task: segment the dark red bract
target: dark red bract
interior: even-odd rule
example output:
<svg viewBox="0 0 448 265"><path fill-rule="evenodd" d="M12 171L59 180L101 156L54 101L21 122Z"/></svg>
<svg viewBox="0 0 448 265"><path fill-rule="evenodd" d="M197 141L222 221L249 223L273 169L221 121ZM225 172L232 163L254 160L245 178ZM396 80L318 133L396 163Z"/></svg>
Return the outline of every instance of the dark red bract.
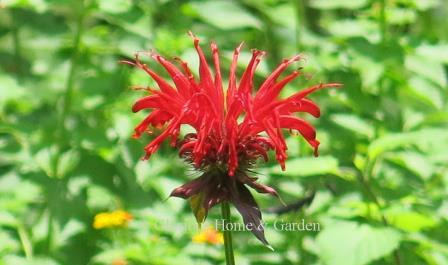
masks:
<svg viewBox="0 0 448 265"><path fill-rule="evenodd" d="M174 86L168 83L141 61L137 53L134 61L123 61L124 63L138 67L150 75L158 85L160 90L145 88L151 94L140 99L134 105L132 109L135 113L146 108L153 110L135 129L135 137L139 137L151 127L164 126L163 132L150 142L145 148L147 160L158 149L164 140L170 138L171 144L178 147L180 156L193 163L196 168L200 169L205 173L201 177L173 191L173 196L188 198L204 193L203 203L206 210L224 200L232 201L240 212L245 211L235 200L244 199L247 205L257 205L244 185L248 185L260 192L277 195L272 188L256 183L256 179L247 176L245 171L260 157L268 160L268 150L275 150L276 158L284 171L287 147L282 129L297 130L312 147L317 157L319 144L314 127L304 120L293 115L297 112L306 112L316 117L320 116L319 106L305 97L311 93L322 88L339 87L339 83L319 84L302 90L284 99L279 98L280 91L290 82L302 73L295 71L278 81L280 76L290 64L301 59L301 54L282 61L278 66L264 81L254 94L253 78L256 68L265 52L252 49L252 57L238 83L236 78L237 63L241 45L235 49L231 66L227 90L223 88L218 49L216 43L211 43L214 73L212 74L197 38L190 33L199 57L199 80L195 79L185 62L178 58L182 71L168 60L153 52L147 54L164 67L172 79ZM178 141L181 125L190 125L196 132L185 136ZM265 243L264 236L256 235Z"/></svg>

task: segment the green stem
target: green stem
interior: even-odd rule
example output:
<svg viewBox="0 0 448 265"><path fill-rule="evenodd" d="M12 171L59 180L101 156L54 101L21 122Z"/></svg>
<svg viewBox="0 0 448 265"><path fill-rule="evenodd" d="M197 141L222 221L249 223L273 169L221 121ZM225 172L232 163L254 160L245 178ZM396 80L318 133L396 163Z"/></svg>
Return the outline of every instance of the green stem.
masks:
<svg viewBox="0 0 448 265"><path fill-rule="evenodd" d="M75 74L76 73L79 54L81 41L83 32L83 24L84 12L82 11L83 7L83 2L80 4L82 5L81 10L78 14L76 21L75 32L73 44L73 52L71 57L69 69L64 96L63 98L62 107L61 113L59 119L59 126L58 130L59 136L59 141L65 137L62 137L64 130L64 123L67 115L70 109L72 98Z"/></svg>
<svg viewBox="0 0 448 265"><path fill-rule="evenodd" d="M301 34L303 34L306 29L305 6L306 2L299 0L297 1L293 1L293 2L295 9L296 16L295 27L295 35L296 47L300 52L303 48L303 46L301 40Z"/></svg>
<svg viewBox="0 0 448 265"><path fill-rule="evenodd" d="M369 182L373 174L373 170L376 162L376 159L372 160L368 159L366 162L366 166L364 171L363 173L359 175L358 179L361 185L362 185L371 201L377 206L380 214L382 223L386 226L389 226L389 223L386 217L383 213L383 209L384 207L380 202L377 196L371 186ZM398 250L393 251L393 258L396 265L400 265L401 264Z"/></svg>
<svg viewBox="0 0 448 265"><path fill-rule="evenodd" d="M57 154L61 153L67 145L67 137L64 137L65 133L65 121L69 112L71 107L71 103L73 95L73 90L75 78L76 71L78 66L78 60L83 32L84 12L85 5L84 1L81 1L77 4L81 5L76 7L78 9L77 12L74 37L73 44L73 51L70 60L69 70L66 85L65 91L63 96L61 109L59 114L56 133L56 141L57 139L56 152ZM58 156L55 156L53 163L53 172L55 176L58 176L59 158Z"/></svg>
<svg viewBox="0 0 448 265"><path fill-rule="evenodd" d="M386 1L384 0L380 0L380 14L379 21L380 25L382 42L384 43L386 41L387 35L387 30L386 11Z"/></svg>
<svg viewBox="0 0 448 265"><path fill-rule="evenodd" d="M20 81L22 77L23 68L22 65L21 44L19 34L19 15L17 14L17 10L11 10L11 12L13 21L12 32L11 30L14 50L15 61L16 65L16 70L17 80Z"/></svg>
<svg viewBox="0 0 448 265"><path fill-rule="evenodd" d="M17 229L21 244L27 260L31 260L33 255L33 249L31 241L29 236L23 224L21 223L20 222L17 226Z"/></svg>
<svg viewBox="0 0 448 265"><path fill-rule="evenodd" d="M221 205L222 213L222 217L224 221L224 230L223 228L224 240L225 251L226 263L228 265L235 265L234 254L232 242L232 237L231 230L225 229L226 225L226 224L230 222L230 216L231 216L229 203L224 201Z"/></svg>
<svg viewBox="0 0 448 265"><path fill-rule="evenodd" d="M56 143L56 154L52 161L53 171L53 176L48 177L59 177L59 156L64 149L68 146L67 139L64 135L66 132L65 126L65 121L70 109L71 104L76 71L78 66L78 59L80 51L85 13L85 0L82 0L76 3L79 5L74 7L76 15L74 39L73 42L73 51L70 59L70 63L66 86L62 101L62 104L57 123L57 128L55 133ZM52 250L53 233L54 217L52 211L58 207L52 207L50 192L47 193L47 198L49 206L48 221L48 232L46 240L47 250L49 254ZM66 191L66 182L56 178L57 192L63 193L58 195L61 199L66 197L63 195Z"/></svg>
<svg viewBox="0 0 448 265"><path fill-rule="evenodd" d="M51 207L49 207L48 214L47 233L47 235L45 241L45 248L48 254L50 254L52 250L53 234L53 223L54 223L52 211ZM48 197L50 198L49 195Z"/></svg>

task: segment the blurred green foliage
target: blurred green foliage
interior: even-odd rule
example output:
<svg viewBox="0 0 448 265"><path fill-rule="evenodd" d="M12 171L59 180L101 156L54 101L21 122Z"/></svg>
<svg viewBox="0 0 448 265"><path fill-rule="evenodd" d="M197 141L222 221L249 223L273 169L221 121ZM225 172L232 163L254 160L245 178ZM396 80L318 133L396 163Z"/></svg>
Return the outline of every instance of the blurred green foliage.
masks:
<svg viewBox="0 0 448 265"><path fill-rule="evenodd" d="M267 229L267 237L276 250L272 252L259 244L249 232L234 233L237 264L327 264L332 265L397 264L397 257L406 265L448 265L448 136L447 74L448 70L448 6L445 0L311 0L295 1L273 0L211 1L151 0L2 0L0 7L0 265L105 264L192 264L224 264L223 247L192 244L191 237L197 230L188 203L175 199L165 200L173 188L196 175L179 160L175 152L167 144L147 162L138 161L149 138L137 141L130 139L133 127L144 116L130 113L131 103L142 94L128 89L131 85L154 85L146 75L117 63L120 59L132 57L135 51L154 49L167 57L180 56L195 68L197 61L192 42L185 33L190 29L206 43L214 39L220 45L224 68L228 71L232 49L242 41L246 42L240 66L247 64L250 47L269 52L256 77L257 83L284 58L300 52L306 53L305 77L286 88L285 95L316 83L329 81L344 83L344 89L322 91L312 96L322 107L322 118L311 121L316 125L321 143L321 158L311 158L311 149L298 137L288 137L289 157L286 172L281 172L275 162L257 169L262 181L277 188L286 202L293 202L312 192L316 192L313 202L302 210L278 216L264 211L264 218L271 224L274 220L320 222L321 232L290 232ZM99 230L91 228L95 213L124 208L135 217L127 228ZM263 210L279 205L279 201L256 195ZM192 224L192 229L168 229L162 224ZM214 210L205 225L212 225L220 211Z"/></svg>

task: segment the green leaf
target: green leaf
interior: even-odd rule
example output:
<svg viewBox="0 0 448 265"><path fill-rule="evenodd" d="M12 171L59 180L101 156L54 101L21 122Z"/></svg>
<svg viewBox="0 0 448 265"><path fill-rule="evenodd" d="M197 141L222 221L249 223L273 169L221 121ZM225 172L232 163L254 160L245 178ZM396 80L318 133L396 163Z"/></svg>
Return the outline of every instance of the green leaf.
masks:
<svg viewBox="0 0 448 265"><path fill-rule="evenodd" d="M387 210L383 213L387 216L386 217L390 224L402 230L409 232L418 232L422 230L434 227L437 223L432 217L413 211L404 209L401 207L396 207Z"/></svg>
<svg viewBox="0 0 448 265"><path fill-rule="evenodd" d="M43 170L48 177L53 177L55 176L53 160L55 153L55 149L53 148L44 148L35 154L34 159L36 163L40 168L42 170Z"/></svg>
<svg viewBox="0 0 448 265"><path fill-rule="evenodd" d="M376 25L368 20L363 20L345 19L343 20L337 20L329 22L328 26L328 30L335 36L340 37L352 37L361 36L365 37L366 35L375 34L379 35L376 30Z"/></svg>
<svg viewBox="0 0 448 265"><path fill-rule="evenodd" d="M434 169L431 163L426 156L416 152L407 151L409 152L398 152L387 155L387 159L396 163L406 168L422 178L423 180L427 180L433 173Z"/></svg>
<svg viewBox="0 0 448 265"><path fill-rule="evenodd" d="M310 1L310 6L315 8L322 9L336 9L341 8L352 9L356 9L364 7L369 2L366 0L337 0L339 1L331 0L312 0L314 1Z"/></svg>
<svg viewBox="0 0 448 265"><path fill-rule="evenodd" d="M385 152L388 151L413 145L417 145L422 148L431 149L433 145L439 142L443 142L448 140L448 132L443 129L433 129L423 129L419 131L399 133L388 134L384 136L377 139L370 144L368 148L368 154L370 158L375 158Z"/></svg>
<svg viewBox="0 0 448 265"><path fill-rule="evenodd" d="M0 212L0 226L9 226L13 227L16 226L17 222L17 218L11 213L9 212L4 211ZM4 206L3 208L3 203L0 199L0 207L1 205L3 210Z"/></svg>
<svg viewBox="0 0 448 265"><path fill-rule="evenodd" d="M355 115L351 114L333 114L335 115L331 115L331 119L336 123L341 126L358 134L360 134L367 137L368 138L372 138L374 134L374 128L364 120Z"/></svg>
<svg viewBox="0 0 448 265"><path fill-rule="evenodd" d="M259 20L248 12L243 9L237 2L231 1L227 1L217 0L219 1L195 2L190 4L203 20L212 25L218 28L227 30L232 29L244 28L248 27L259 28L261 24Z"/></svg>
<svg viewBox="0 0 448 265"><path fill-rule="evenodd" d="M360 265L367 264L373 261L390 254L395 249L400 245L401 235L395 230L391 228L380 228L354 222L344 221L330 222L317 237L317 245L319 246L321 256L325 264L330 265Z"/></svg>
<svg viewBox="0 0 448 265"><path fill-rule="evenodd" d="M403 25L407 24L412 23L416 20L417 16L417 15L416 11L408 8L388 8L386 11L386 15L388 19L388 23L395 25Z"/></svg>
<svg viewBox="0 0 448 265"><path fill-rule="evenodd" d="M98 4L100 9L105 12L114 14L119 13L123 13L129 10L132 6L132 1L128 0L98 0Z"/></svg>
<svg viewBox="0 0 448 265"><path fill-rule="evenodd" d="M406 68L410 70L416 74L428 79L441 87L445 87L447 85L447 81L445 76L445 72L442 64L440 63L434 62L422 56L416 55L408 55L405 60L405 64Z"/></svg>
<svg viewBox="0 0 448 265"><path fill-rule="evenodd" d="M192 196L189 200L190 205L193 212L195 216L197 222L199 226L200 227L205 220L207 216L207 210L204 208L203 203L205 195L205 194L206 193L202 192L196 195Z"/></svg>
<svg viewBox="0 0 448 265"><path fill-rule="evenodd" d="M15 224L18 219L16 216L17 213L25 213L28 209L28 205L35 202L39 200L39 199L42 194L42 188L31 181L22 179L19 175L13 174L7 174L0 177L0 209L11 214L4 214L0 215L0 223L4 223L6 225L11 225Z"/></svg>
<svg viewBox="0 0 448 265"><path fill-rule="evenodd" d="M88 189L87 196L87 204L91 210L96 208L101 209L105 209L111 206L113 202L114 197L112 193L108 190L100 186L95 185L91 185Z"/></svg>
<svg viewBox="0 0 448 265"><path fill-rule="evenodd" d="M68 150L60 155L58 164L57 173L58 174L56 174L58 178L62 178L66 176L69 172L75 168L79 162L80 158L80 153L75 150Z"/></svg>
<svg viewBox="0 0 448 265"><path fill-rule="evenodd" d="M58 265L58 263L53 260L49 258L37 257L29 260L23 257L12 255L8 255L3 258L4 263L6 264L23 265Z"/></svg>
<svg viewBox="0 0 448 265"><path fill-rule="evenodd" d="M25 92L23 88L18 84L17 80L11 77L11 76L0 74L0 82L1 86L0 93L0 108L4 102L6 102L9 100L22 98L25 94Z"/></svg>
<svg viewBox="0 0 448 265"><path fill-rule="evenodd" d="M19 243L8 233L6 231L0 230L0 243L1 241L0 248L0 256L2 256L2 254L9 253L16 251L19 249Z"/></svg>
<svg viewBox="0 0 448 265"><path fill-rule="evenodd" d="M308 158L301 158L291 159L286 161L286 171L282 171L280 167L277 165L270 168L270 173L275 174L279 174L289 176L307 176L327 174L338 174L338 161L336 158L329 156L322 156L315 158L314 157Z"/></svg>
<svg viewBox="0 0 448 265"><path fill-rule="evenodd" d="M435 62L444 63L448 63L448 44L442 44L434 45L424 44L419 46L418 46L416 50L416 54L427 59Z"/></svg>
<svg viewBox="0 0 448 265"><path fill-rule="evenodd" d="M409 81L410 94L417 99L426 104L434 108L440 109L443 107L444 101L442 93L436 85L424 78L417 76L413 76Z"/></svg>
<svg viewBox="0 0 448 265"><path fill-rule="evenodd" d="M418 10L425 11L429 9L437 7L437 6L442 4L440 0L412 0L412 1Z"/></svg>

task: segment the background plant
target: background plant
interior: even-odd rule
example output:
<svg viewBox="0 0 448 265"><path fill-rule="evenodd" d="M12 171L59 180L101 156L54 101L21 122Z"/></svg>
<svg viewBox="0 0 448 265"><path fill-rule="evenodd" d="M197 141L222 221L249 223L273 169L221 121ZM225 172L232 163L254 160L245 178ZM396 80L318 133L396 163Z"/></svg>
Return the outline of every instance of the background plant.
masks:
<svg viewBox="0 0 448 265"><path fill-rule="evenodd" d="M442 0L392 0L224 1L32 0L7 0L0 4L0 264L118 264L126 261L130 264L223 264L222 246L197 244L191 241L196 229L165 229L162 224L195 223L187 204L175 199L165 200L173 188L194 177L167 144L148 162L140 162L142 143L131 139L132 127L143 117L129 114L129 105L140 95L127 88L132 84L154 85L145 75L118 64L118 60L132 56L135 51L154 48L166 57L180 55L195 70L196 58L186 31L193 30L205 43L214 39L220 45L223 60L230 58L234 47L243 39L247 48L257 48L267 51L267 59L260 67L258 82L283 58L302 51L310 58L302 65L307 75L288 86L285 95L317 82L336 81L343 83L345 89L312 95L322 108L323 116L315 121L321 143L320 158L314 158L305 143L298 137L291 136L287 140L290 147L286 174L274 163L258 170L262 182L276 187L286 202L295 202L314 193L314 200L303 209L278 216L267 211L279 206L277 201L257 196L268 223L278 219L296 221L303 218L309 222L320 222L321 232L280 232L268 228L267 235L276 252L260 247L248 232L234 233L237 264L396 264L395 251L399 256L401 264L448 264L448 150L447 64L448 60L447 4ZM96 213L125 209L134 216L127 227L96 230L92 225ZM242 53L241 70L249 60L250 52ZM207 225L219 214L219 209L213 209Z"/></svg>

